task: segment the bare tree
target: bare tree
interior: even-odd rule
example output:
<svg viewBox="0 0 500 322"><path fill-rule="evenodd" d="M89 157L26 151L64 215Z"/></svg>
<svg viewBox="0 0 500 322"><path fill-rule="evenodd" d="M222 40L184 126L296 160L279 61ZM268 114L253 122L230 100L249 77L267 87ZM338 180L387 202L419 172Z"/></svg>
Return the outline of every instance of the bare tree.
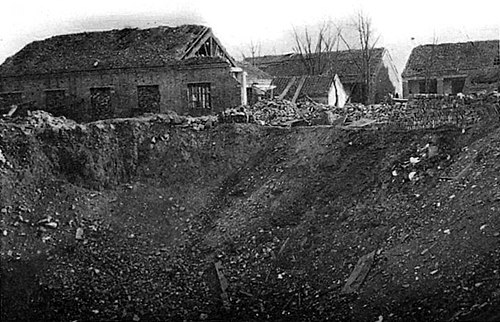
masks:
<svg viewBox="0 0 500 322"><path fill-rule="evenodd" d="M261 56L261 44L260 42L256 43L255 44L252 40L249 46L249 47L251 58L251 64L254 65L255 65L255 59L256 57Z"/></svg>
<svg viewBox="0 0 500 322"><path fill-rule="evenodd" d="M249 57L242 51L240 51L240 53L242 57L243 60L246 60L248 57L251 61L250 60L251 65L256 65L255 58L261 56L261 43L259 42L256 43L252 40L248 46L247 51L250 55Z"/></svg>
<svg viewBox="0 0 500 322"><path fill-rule="evenodd" d="M358 12L355 22L355 26L359 42L357 46L352 46L339 32L339 36L347 48L352 54L352 59L358 70L361 76L361 83L362 85L361 89L362 101L366 104L371 103L371 71L372 63L374 54L373 50L381 37L375 34L372 25L371 18L362 12ZM358 55L354 55L354 48L359 48L360 54L360 58Z"/></svg>
<svg viewBox="0 0 500 322"><path fill-rule="evenodd" d="M330 23L324 22L319 28L317 32L311 33L307 27L304 27L304 32L300 35L296 28L293 29L295 44L294 50L299 56L305 68L307 74L312 75L317 75L322 74L327 70L330 57L326 54L332 51L338 39L338 34L335 33Z"/></svg>

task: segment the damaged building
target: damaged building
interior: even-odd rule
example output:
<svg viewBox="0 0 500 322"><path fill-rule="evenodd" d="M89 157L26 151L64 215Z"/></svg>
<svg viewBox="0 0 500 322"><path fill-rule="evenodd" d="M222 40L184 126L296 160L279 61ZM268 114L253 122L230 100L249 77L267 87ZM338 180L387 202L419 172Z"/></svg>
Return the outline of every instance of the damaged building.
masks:
<svg viewBox="0 0 500 322"><path fill-rule="evenodd" d="M228 108L246 103L246 93L245 74L215 36L210 28L198 25L183 25L176 27L159 27L147 29L128 29L62 35L30 43L0 66L0 100L4 106L29 102L39 109L85 121L115 117L126 117L147 112L160 112L173 109L180 114L197 115L213 114Z"/></svg>
<svg viewBox="0 0 500 322"><path fill-rule="evenodd" d="M458 43L428 44L415 47L412 51L402 74L404 98L411 94L429 93L434 94L456 94L461 93L468 94L489 88L498 88L498 70L500 66L500 44L498 39L488 41L473 41Z"/></svg>
<svg viewBox="0 0 500 322"><path fill-rule="evenodd" d="M310 75L301 77L289 76L278 77L274 78L271 84L273 88L273 92L278 99L286 99L294 103L301 100L311 100L318 103L338 107L344 107L347 100L347 94L338 76L338 75L329 76L329 75Z"/></svg>
<svg viewBox="0 0 500 322"><path fill-rule="evenodd" d="M243 61L240 61L236 63L245 73L246 78L247 102L250 106L262 99L270 97L272 87L271 83L273 78L272 76L247 62Z"/></svg>
<svg viewBox="0 0 500 322"><path fill-rule="evenodd" d="M370 51L370 61L369 68L363 68L363 51L359 50L348 50L327 52L315 54L308 58L318 61L321 67L317 74L324 75L338 75L342 83L347 94L348 100L352 102L363 102L363 97L367 97L367 102L381 102L389 95L400 93L401 83L399 74L388 51L384 48L375 48ZM311 75L307 67L304 63L304 57L296 53L291 53L282 55L271 55L248 58L246 60L264 71L275 77L292 76L300 76ZM368 93L364 75L365 69L368 69L370 82Z"/></svg>

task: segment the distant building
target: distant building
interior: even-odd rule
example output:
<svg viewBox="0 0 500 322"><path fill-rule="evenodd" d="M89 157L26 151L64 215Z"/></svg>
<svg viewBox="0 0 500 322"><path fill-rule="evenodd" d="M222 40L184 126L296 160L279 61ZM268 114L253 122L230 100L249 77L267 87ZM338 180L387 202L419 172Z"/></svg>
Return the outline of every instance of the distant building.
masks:
<svg viewBox="0 0 500 322"><path fill-rule="evenodd" d="M241 61L237 63L240 68L245 72L246 76L247 100L248 104L251 105L266 97L270 97L272 92L272 88L271 84L273 77L267 73L254 66L249 63L244 61Z"/></svg>
<svg viewBox="0 0 500 322"><path fill-rule="evenodd" d="M403 84L403 93L405 98L410 94L426 93L449 94L454 94L475 91L479 88L474 86L474 80L489 79L485 84L493 84L498 81L497 77L500 64L500 45L499 40L493 40L489 41L475 41L459 43L430 44L419 46L413 49L402 74ZM486 75L486 77L477 77L480 75Z"/></svg>
<svg viewBox="0 0 500 322"><path fill-rule="evenodd" d="M313 75L301 76L297 77L293 76L286 76L274 78L271 84L273 86L274 96L294 102L304 100L311 100L323 104L333 106L342 107L345 105L347 98L347 94L338 76L338 75L331 76Z"/></svg>
<svg viewBox="0 0 500 322"><path fill-rule="evenodd" d="M4 105L33 101L36 107L60 115L64 115L85 121L113 117L125 117L146 112L161 112L167 109L176 111L181 114L199 115L216 113L225 109L246 103L246 89L244 85L244 74L209 28L197 25L184 25L177 27L160 27L148 29L128 29L97 32L88 32L57 36L45 40L32 42L0 65L0 98Z"/></svg>
<svg viewBox="0 0 500 322"><path fill-rule="evenodd" d="M325 75L333 75L337 74L344 87L350 101L355 102L362 102L366 87L363 80L362 56L363 52L360 50L346 50L342 51L327 52L319 54L314 54L308 59L316 59L323 65L318 74ZM371 57L369 72L370 76L370 92L367 96L369 102L382 102L389 95L401 92L401 83L399 74L388 51L383 48L373 48L370 53ZM247 58L246 61L251 63L266 72L275 77L288 76L303 76L309 74L301 54L291 53L289 54L265 56L251 58Z"/></svg>
<svg viewBox="0 0 500 322"><path fill-rule="evenodd" d="M486 94L491 92L496 91L500 92L500 65L496 65L495 67L491 68L487 68L472 72L470 74L467 78L465 83L463 92L469 94Z"/></svg>

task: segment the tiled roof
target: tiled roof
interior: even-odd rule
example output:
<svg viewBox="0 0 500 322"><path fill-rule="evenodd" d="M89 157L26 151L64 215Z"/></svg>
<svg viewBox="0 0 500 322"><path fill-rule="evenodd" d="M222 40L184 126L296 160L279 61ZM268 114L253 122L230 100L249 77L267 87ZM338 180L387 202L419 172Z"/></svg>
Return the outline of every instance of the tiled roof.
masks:
<svg viewBox="0 0 500 322"><path fill-rule="evenodd" d="M40 41L36 41L29 44L16 54L8 58L0 67L0 75L18 75L65 71L88 70L129 67L139 67L162 66L179 60L185 52L208 28L200 25L184 25L177 27L168 27L164 26L148 29L126 28L128 29L94 32L88 32L56 36Z"/></svg>
<svg viewBox="0 0 500 322"><path fill-rule="evenodd" d="M302 77L305 77L305 80L298 97L301 98L307 96L312 97L310 98L316 97L327 96L330 89L334 80L334 76L320 75L312 75L308 76L295 77L294 82L283 99L292 100L298 86ZM272 85L276 86L274 90L275 95L278 96L283 92L294 76L283 76L281 77L277 77L272 80Z"/></svg>
<svg viewBox="0 0 500 322"><path fill-rule="evenodd" d="M429 44L416 47L413 49L402 74L403 77L414 77L437 76L454 75L463 73L467 74L471 71L483 68L493 67L498 58L499 52L499 40L491 40L489 41L475 41L458 43Z"/></svg>
<svg viewBox="0 0 500 322"><path fill-rule="evenodd" d="M237 65L242 68L246 73L247 71L247 82L251 82L259 80L268 80L272 79L272 76L258 68L258 67L254 66L250 63L245 61L239 61L241 62L237 62Z"/></svg>
<svg viewBox="0 0 500 322"><path fill-rule="evenodd" d="M301 93L302 95L306 95L310 97L323 96L327 95L331 87L334 80L332 76L320 76L314 75L316 76L308 76L302 88Z"/></svg>
<svg viewBox="0 0 500 322"><path fill-rule="evenodd" d="M493 67L489 68L479 69L470 73L471 82L476 83L493 83L500 82L500 65Z"/></svg>
<svg viewBox="0 0 500 322"><path fill-rule="evenodd" d="M362 58L362 50L343 50L345 51L328 52L315 55L321 55L321 59L327 63L324 73L331 74L337 74L343 83L357 81L361 76L360 69ZM299 54L286 54L285 55L265 56L245 59L248 62L252 62L258 67L264 71L274 76L298 76L307 74L307 70ZM376 71L383 58L384 48L374 48L371 53L372 59L370 66L370 74L373 75Z"/></svg>

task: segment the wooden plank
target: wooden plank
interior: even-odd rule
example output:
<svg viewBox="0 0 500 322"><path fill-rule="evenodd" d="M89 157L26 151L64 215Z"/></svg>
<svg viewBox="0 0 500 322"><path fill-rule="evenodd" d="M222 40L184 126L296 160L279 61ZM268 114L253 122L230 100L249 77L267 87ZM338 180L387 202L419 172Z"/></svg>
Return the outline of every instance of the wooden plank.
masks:
<svg viewBox="0 0 500 322"><path fill-rule="evenodd" d="M292 99L292 103L295 103L299 96L303 86L306 80L307 76L302 76L300 80L299 79L299 83Z"/></svg>
<svg viewBox="0 0 500 322"><path fill-rule="evenodd" d="M372 251L372 252L365 255L360 258L351 274L347 280L345 285L341 292L343 294L349 294L357 292L364 281L370 270L374 260L375 252L376 251Z"/></svg>
<svg viewBox="0 0 500 322"><path fill-rule="evenodd" d="M227 279L222 272L222 264L219 260L218 262L214 263L215 268L218 279L221 292L220 296L223 303L223 305L225 309L229 309L229 297L227 291L229 285Z"/></svg>
<svg viewBox="0 0 500 322"><path fill-rule="evenodd" d="M294 77L292 77L287 85L283 91L277 98L281 100L282 99L284 98L295 81L296 79L295 75Z"/></svg>

